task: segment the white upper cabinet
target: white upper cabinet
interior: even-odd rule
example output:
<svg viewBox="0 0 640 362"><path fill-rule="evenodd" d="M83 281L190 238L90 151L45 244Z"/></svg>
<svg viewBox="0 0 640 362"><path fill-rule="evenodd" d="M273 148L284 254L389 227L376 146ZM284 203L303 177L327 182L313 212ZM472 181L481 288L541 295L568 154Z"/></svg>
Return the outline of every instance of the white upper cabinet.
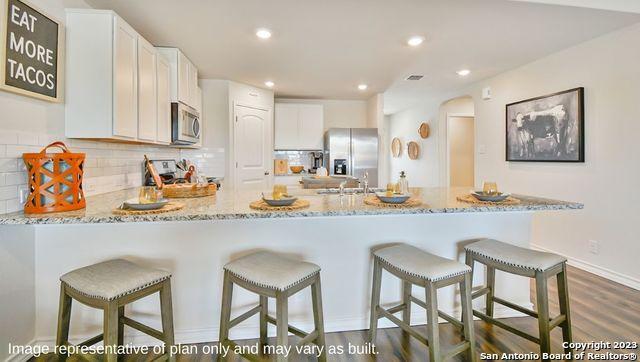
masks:
<svg viewBox="0 0 640 362"><path fill-rule="evenodd" d="M113 135L118 136L135 139L138 131L137 97L138 93L137 84L137 70L138 34L128 24L118 17L114 17L113 21L114 25L114 54L113 58L115 63L114 71L115 89L114 95L115 109L115 115L113 121ZM72 68L69 73L73 72Z"/></svg>
<svg viewBox="0 0 640 362"><path fill-rule="evenodd" d="M183 103L195 109L197 104L198 71L191 61L177 48L163 47L157 47L158 52L168 60L171 67L171 101Z"/></svg>
<svg viewBox="0 0 640 362"><path fill-rule="evenodd" d="M157 141L160 143L167 144L171 143L171 107L170 80L171 74L169 62L161 55L158 54L157 59Z"/></svg>
<svg viewBox="0 0 640 362"><path fill-rule="evenodd" d="M323 116L323 105L283 103L276 103L275 107L274 148L280 150L321 150L323 147L323 131L324 127Z"/></svg>
<svg viewBox="0 0 640 362"><path fill-rule="evenodd" d="M157 52L154 46L141 37L138 40L138 139L153 142L157 140L158 113L157 80Z"/></svg>
<svg viewBox="0 0 640 362"><path fill-rule="evenodd" d="M323 115L323 105L300 105L298 123L299 121L299 143L301 149L314 150L323 150L323 132L324 128Z"/></svg>

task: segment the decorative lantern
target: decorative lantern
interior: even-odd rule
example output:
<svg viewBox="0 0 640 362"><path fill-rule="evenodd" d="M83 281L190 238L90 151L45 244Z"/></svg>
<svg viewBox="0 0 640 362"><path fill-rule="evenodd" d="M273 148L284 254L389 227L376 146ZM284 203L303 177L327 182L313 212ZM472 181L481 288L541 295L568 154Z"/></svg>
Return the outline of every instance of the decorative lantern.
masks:
<svg viewBox="0 0 640 362"><path fill-rule="evenodd" d="M69 211L85 208L86 203L82 187L83 175L83 169L85 157L85 153L71 153L63 142L54 142L42 149L41 153L24 153L23 157L28 173L28 181L30 193L24 205L24 213L29 214ZM46 153L50 147L56 147L61 149L62 153Z"/></svg>

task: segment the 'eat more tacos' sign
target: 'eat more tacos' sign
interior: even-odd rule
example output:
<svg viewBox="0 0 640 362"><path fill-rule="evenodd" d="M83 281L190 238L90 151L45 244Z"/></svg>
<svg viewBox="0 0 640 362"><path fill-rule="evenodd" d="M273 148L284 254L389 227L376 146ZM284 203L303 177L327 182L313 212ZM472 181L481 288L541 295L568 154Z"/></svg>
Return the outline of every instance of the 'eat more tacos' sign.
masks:
<svg viewBox="0 0 640 362"><path fill-rule="evenodd" d="M52 19L22 0L0 0L2 7L2 29L0 33L2 37L2 53L0 71L0 88L12 92L54 102L62 101L62 74L64 59L62 53L63 29L60 23Z"/></svg>

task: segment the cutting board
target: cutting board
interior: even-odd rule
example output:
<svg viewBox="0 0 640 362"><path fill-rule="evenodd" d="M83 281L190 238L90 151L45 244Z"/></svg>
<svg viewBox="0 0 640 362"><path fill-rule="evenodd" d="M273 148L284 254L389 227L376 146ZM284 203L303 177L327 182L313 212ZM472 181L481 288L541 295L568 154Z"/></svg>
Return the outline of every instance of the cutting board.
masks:
<svg viewBox="0 0 640 362"><path fill-rule="evenodd" d="M286 159L275 159L274 162L274 174L277 175L284 175L288 174L288 168L289 170L288 164L288 160Z"/></svg>

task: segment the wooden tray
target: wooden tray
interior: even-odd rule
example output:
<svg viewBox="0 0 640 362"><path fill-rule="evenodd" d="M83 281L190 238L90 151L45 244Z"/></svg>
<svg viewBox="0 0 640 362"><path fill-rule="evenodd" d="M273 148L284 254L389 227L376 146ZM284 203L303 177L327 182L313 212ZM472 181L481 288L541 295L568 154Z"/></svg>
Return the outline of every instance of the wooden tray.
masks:
<svg viewBox="0 0 640 362"><path fill-rule="evenodd" d="M117 208L112 210L113 214L120 215L135 215L156 214L165 213L179 210L184 208L184 204L179 202L171 201L160 209L152 210L137 210L123 209Z"/></svg>
<svg viewBox="0 0 640 362"><path fill-rule="evenodd" d="M206 186L198 185L199 184L185 183L187 184L182 184L164 185L163 192L163 197L168 198L188 198L203 197L215 195L217 191L217 187L214 183Z"/></svg>

